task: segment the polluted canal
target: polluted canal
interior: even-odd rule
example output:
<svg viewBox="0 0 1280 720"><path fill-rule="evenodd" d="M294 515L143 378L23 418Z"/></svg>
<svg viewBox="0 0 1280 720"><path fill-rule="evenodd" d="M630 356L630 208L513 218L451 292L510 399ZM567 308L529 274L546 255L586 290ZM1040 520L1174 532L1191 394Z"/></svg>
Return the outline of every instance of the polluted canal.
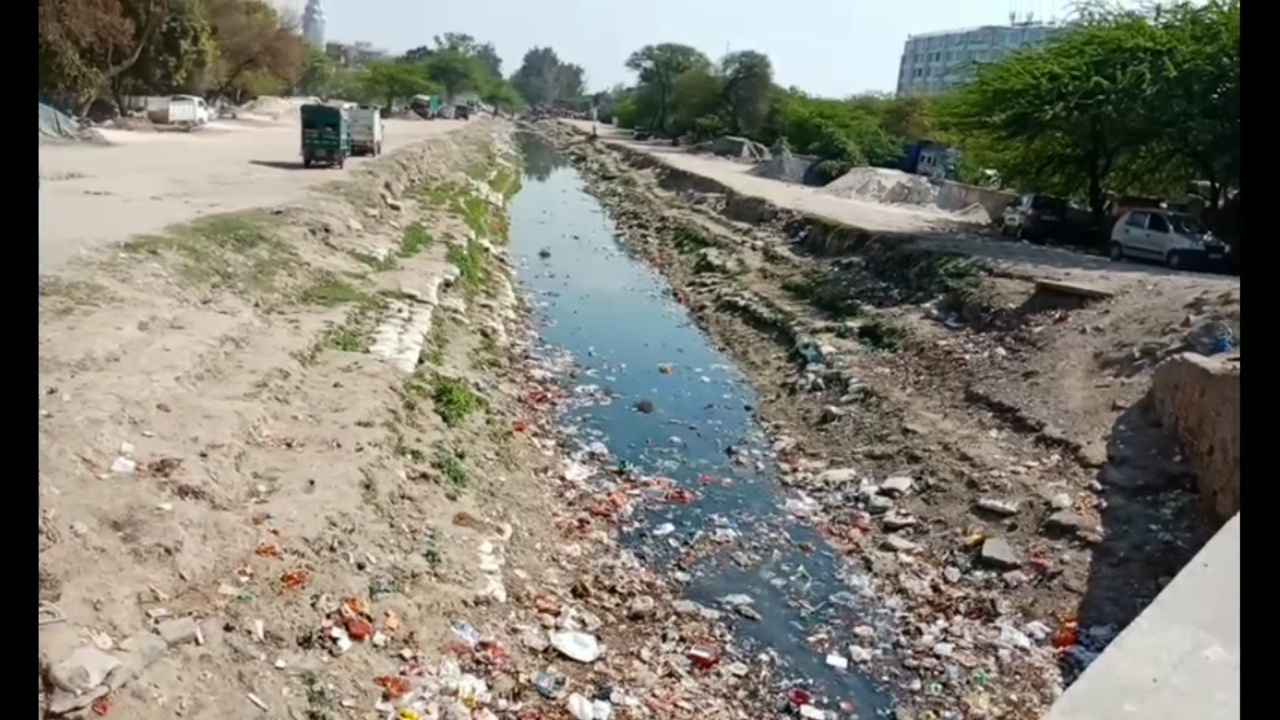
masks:
<svg viewBox="0 0 1280 720"><path fill-rule="evenodd" d="M605 492L621 478L639 477L671 483L659 500L634 508L621 524L620 541L656 571L682 582L686 601L717 610L734 625L736 645L708 663L751 659L767 652L777 666L776 706L811 717L874 718L890 714L890 701L859 668L875 650L876 628L891 611L865 595L859 581L805 517L806 499L786 492L774 479L769 441L751 417L755 396L745 378L697 327L658 272L626 254L600 204L587 193L582 178L537 137L521 136L526 163L524 185L510 204L510 250L518 268L518 281L533 311L548 367L557 367L569 398L560 421L579 462L571 468Z"/></svg>

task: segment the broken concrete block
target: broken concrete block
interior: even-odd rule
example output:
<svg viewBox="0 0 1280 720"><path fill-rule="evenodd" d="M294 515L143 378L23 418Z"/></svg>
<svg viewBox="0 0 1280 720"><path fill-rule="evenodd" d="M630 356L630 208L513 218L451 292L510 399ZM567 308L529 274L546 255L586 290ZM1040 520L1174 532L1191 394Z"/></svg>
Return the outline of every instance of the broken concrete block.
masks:
<svg viewBox="0 0 1280 720"><path fill-rule="evenodd" d="M156 632L170 646L180 645L195 642L199 634L198 624L193 618L185 617L168 620L160 623L156 626Z"/></svg>
<svg viewBox="0 0 1280 720"><path fill-rule="evenodd" d="M51 666L48 674L51 682L57 687L76 695L81 695L103 684L110 674L122 664L119 659L93 646L84 646L76 649L65 659Z"/></svg>

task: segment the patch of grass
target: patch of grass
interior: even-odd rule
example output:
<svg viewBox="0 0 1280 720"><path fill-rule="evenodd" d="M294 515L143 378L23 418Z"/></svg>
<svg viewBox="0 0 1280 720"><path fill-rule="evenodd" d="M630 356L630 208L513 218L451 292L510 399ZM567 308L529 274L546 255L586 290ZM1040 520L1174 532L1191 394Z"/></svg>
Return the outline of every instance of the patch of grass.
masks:
<svg viewBox="0 0 1280 720"><path fill-rule="evenodd" d="M362 305L375 302L375 297L334 275L326 275L302 292L300 299L304 304L334 307L346 304L357 304Z"/></svg>
<svg viewBox="0 0 1280 720"><path fill-rule="evenodd" d="M446 260L457 268L460 274L459 282L469 296L473 296L485 287L490 279L489 272L486 262L486 252L479 242L473 241L462 243L450 242L446 253Z"/></svg>
<svg viewBox="0 0 1280 720"><path fill-rule="evenodd" d="M819 273L812 273L799 277L787 278L782 284L782 288L794 297L830 314L838 319L859 316L862 312L862 305L853 295L853 285L836 277L827 277Z"/></svg>
<svg viewBox="0 0 1280 720"><path fill-rule="evenodd" d="M348 298L344 301L355 303L355 307L350 310L344 322L332 324L323 331L314 343L305 350L295 356L303 365L310 365L318 359L321 353L327 350L362 353L368 351L373 327L379 314L385 307L386 302L383 298L361 293L357 290L359 294L345 295L335 291L329 295L324 295L325 299Z"/></svg>
<svg viewBox="0 0 1280 720"><path fill-rule="evenodd" d="M487 404L486 400L474 391L467 380L438 374L433 379L430 396L435 411L448 426L457 427L473 414L484 409Z"/></svg>
<svg viewBox="0 0 1280 720"><path fill-rule="evenodd" d="M434 240L422 223L416 221L406 226L403 232L399 251L400 257L411 257L418 254L427 249L433 244Z"/></svg>
<svg viewBox="0 0 1280 720"><path fill-rule="evenodd" d="M426 205L439 209L452 209L456 202L467 195L467 189L460 184L448 181L423 186L421 193L421 199Z"/></svg>
<svg viewBox="0 0 1280 720"><path fill-rule="evenodd" d="M432 467L441 473L443 479L449 486L460 490L466 488L470 482L470 476L466 464L466 456L462 451L445 447L437 447L431 462Z"/></svg>
<svg viewBox="0 0 1280 720"><path fill-rule="evenodd" d="M508 198L512 196L519 190L520 174L516 169L503 165L497 167L488 181L491 189L500 194Z"/></svg>
<svg viewBox="0 0 1280 720"><path fill-rule="evenodd" d="M80 310L99 306L116 298L105 286L92 282L42 275L39 279L39 293L41 311L48 310L60 317L66 317Z"/></svg>
<svg viewBox="0 0 1280 720"><path fill-rule="evenodd" d="M449 319L437 313L426 343L427 349L425 360L432 365L439 366L443 365L445 360L445 353L449 343L450 327Z"/></svg>
<svg viewBox="0 0 1280 720"><path fill-rule="evenodd" d="M274 290L277 282L300 263L296 253L275 234L278 222L273 216L260 211L206 217L185 225L176 226L159 235L142 236L124 243L123 248L128 253L175 256L180 260L182 273L190 281L209 285L264 291Z"/></svg>
<svg viewBox="0 0 1280 720"><path fill-rule="evenodd" d="M880 319L871 319L859 325L857 331L858 338L868 347L873 350L890 351L898 349L906 340L909 334L908 330L903 326Z"/></svg>
<svg viewBox="0 0 1280 720"><path fill-rule="evenodd" d="M673 242L677 251L687 253L691 253L696 252L713 245L709 238L703 233L691 227L685 226L678 229L673 238Z"/></svg>

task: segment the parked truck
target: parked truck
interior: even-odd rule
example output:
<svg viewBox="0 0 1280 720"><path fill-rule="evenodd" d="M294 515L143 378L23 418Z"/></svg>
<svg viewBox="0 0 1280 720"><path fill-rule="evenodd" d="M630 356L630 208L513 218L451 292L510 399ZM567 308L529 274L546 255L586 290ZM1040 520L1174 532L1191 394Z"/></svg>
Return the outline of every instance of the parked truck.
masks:
<svg viewBox="0 0 1280 720"><path fill-rule="evenodd" d="M383 123L380 106L357 106L349 110L351 147L352 154L358 156L376 156L381 155L383 135Z"/></svg>

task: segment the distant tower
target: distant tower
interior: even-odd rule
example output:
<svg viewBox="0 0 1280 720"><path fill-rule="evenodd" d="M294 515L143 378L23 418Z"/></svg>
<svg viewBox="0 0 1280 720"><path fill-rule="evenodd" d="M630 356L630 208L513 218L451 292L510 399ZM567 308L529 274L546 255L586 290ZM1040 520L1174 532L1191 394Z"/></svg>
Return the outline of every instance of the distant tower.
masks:
<svg viewBox="0 0 1280 720"><path fill-rule="evenodd" d="M326 19L321 0L307 0L302 20L303 35L315 48L324 49L326 44L325 32L326 28Z"/></svg>

